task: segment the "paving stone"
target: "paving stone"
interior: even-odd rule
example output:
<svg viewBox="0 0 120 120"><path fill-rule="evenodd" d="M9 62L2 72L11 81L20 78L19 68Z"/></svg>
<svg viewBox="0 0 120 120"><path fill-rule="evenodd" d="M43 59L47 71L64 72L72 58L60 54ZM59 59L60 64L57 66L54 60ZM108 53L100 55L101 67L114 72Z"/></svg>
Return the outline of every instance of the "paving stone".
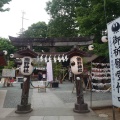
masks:
<svg viewBox="0 0 120 120"><path fill-rule="evenodd" d="M6 96L7 90L0 90L0 108L3 108L4 101Z"/></svg>
<svg viewBox="0 0 120 120"><path fill-rule="evenodd" d="M16 108L19 103L20 105L21 100L22 90L20 87L20 83L15 83L13 87L7 87L3 88L1 83L0 86L0 90L4 90L8 91L6 92L6 96L4 101L3 108ZM32 90L34 89L30 89L29 92L29 103L31 100Z"/></svg>
<svg viewBox="0 0 120 120"><path fill-rule="evenodd" d="M27 120L104 120L104 118L101 118L97 116L96 115L91 109L89 113L82 114L73 112L74 105L76 101L76 92L72 93L73 83L68 82L64 82L64 83L59 85L59 88L53 88L55 89L49 88L47 88L47 92L45 93L42 92L40 93L39 94L37 89L30 89L29 92L29 100L32 105L33 110L31 113L23 114L17 114L16 115L15 110L18 104L20 104L21 96L22 91L20 87L20 83L18 83L14 84L14 87L10 87L2 88L1 83L0 86L0 90L7 90L6 95L3 107L1 113L0 117L1 116L0 120L22 120L20 119ZM96 103L96 105L99 104L103 104L103 100L111 100L111 93L94 93L96 92L92 93L93 97L93 101L97 102ZM90 94L91 94L88 90L85 94L84 92L84 100L90 103ZM3 109L9 110L7 111L3 115L2 113L4 112ZM14 109L11 109L12 108Z"/></svg>
<svg viewBox="0 0 120 120"><path fill-rule="evenodd" d="M44 120L44 116L32 116L28 119L31 120ZM53 118L53 120L54 120L54 119Z"/></svg>

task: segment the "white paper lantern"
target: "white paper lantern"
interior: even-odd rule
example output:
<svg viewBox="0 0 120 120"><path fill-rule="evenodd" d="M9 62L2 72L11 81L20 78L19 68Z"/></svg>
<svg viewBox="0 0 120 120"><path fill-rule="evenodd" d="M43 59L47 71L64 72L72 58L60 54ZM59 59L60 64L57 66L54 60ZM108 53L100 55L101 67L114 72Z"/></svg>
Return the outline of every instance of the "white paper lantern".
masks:
<svg viewBox="0 0 120 120"><path fill-rule="evenodd" d="M32 65L33 59L30 57L26 57L28 56L21 58L22 62L22 65L20 67L20 71L22 75L31 75L33 71L33 66Z"/></svg>
<svg viewBox="0 0 120 120"><path fill-rule="evenodd" d="M71 70L73 74L78 75L82 73L83 71L83 61L81 57L79 56L72 56L74 57L70 58L70 64Z"/></svg>
<svg viewBox="0 0 120 120"><path fill-rule="evenodd" d="M88 48L88 50L93 50L94 48L94 46L93 45L89 45Z"/></svg>
<svg viewBox="0 0 120 120"><path fill-rule="evenodd" d="M5 50L3 50L4 55L7 55L7 51Z"/></svg>
<svg viewBox="0 0 120 120"><path fill-rule="evenodd" d="M101 40L103 41L101 42L108 42L108 40L107 36L102 36Z"/></svg>
<svg viewBox="0 0 120 120"><path fill-rule="evenodd" d="M10 58L14 58L14 54L10 54Z"/></svg>

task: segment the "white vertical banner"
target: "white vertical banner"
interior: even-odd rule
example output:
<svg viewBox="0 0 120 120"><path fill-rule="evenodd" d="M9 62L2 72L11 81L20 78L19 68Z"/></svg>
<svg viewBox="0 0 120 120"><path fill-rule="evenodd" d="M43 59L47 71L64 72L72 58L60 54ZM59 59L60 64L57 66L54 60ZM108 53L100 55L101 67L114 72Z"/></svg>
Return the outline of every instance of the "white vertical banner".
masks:
<svg viewBox="0 0 120 120"><path fill-rule="evenodd" d="M107 24L108 35L109 51L110 64L111 74L111 79L112 95L112 102L114 106L119 107L120 107L120 18L118 18L113 21Z"/></svg>
<svg viewBox="0 0 120 120"><path fill-rule="evenodd" d="M49 82L53 81L53 74L52 61L48 61L50 62L47 62L47 81Z"/></svg>

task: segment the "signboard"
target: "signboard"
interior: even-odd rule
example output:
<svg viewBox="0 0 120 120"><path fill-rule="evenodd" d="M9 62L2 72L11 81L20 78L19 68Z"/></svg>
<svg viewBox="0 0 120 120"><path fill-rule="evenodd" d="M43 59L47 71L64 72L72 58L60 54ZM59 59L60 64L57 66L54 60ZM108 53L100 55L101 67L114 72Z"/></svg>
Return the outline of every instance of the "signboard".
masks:
<svg viewBox="0 0 120 120"><path fill-rule="evenodd" d="M120 107L120 18L118 18L113 21L107 24L108 34L109 50L110 63L111 75L111 79L112 95L112 102L114 106Z"/></svg>
<svg viewBox="0 0 120 120"><path fill-rule="evenodd" d="M13 69L3 69L2 72L2 76L5 77L15 77L15 70Z"/></svg>

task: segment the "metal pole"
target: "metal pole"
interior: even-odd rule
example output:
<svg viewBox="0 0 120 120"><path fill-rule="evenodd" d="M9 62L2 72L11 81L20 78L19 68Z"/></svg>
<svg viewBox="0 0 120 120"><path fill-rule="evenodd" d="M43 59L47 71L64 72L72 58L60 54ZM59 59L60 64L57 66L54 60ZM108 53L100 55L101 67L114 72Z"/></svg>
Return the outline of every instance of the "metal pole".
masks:
<svg viewBox="0 0 120 120"><path fill-rule="evenodd" d="M113 120L117 120L115 118L115 110L114 106L112 106L113 116Z"/></svg>
<svg viewBox="0 0 120 120"><path fill-rule="evenodd" d="M90 94L91 92L90 97L90 106L92 109L92 82L90 83L91 85Z"/></svg>
<svg viewBox="0 0 120 120"><path fill-rule="evenodd" d="M90 85L91 88L90 89L90 94L91 92L90 97L90 106L92 109L92 75L91 77L92 73L91 71L89 76L90 82L91 87ZM92 61L91 63L91 70L92 68Z"/></svg>
<svg viewBox="0 0 120 120"><path fill-rule="evenodd" d="M106 0L104 0L104 10L105 16L106 24L107 26L107 20L106 9Z"/></svg>
<svg viewBox="0 0 120 120"><path fill-rule="evenodd" d="M22 12L22 27L21 32L23 35L23 24L24 16L25 12L23 10Z"/></svg>
<svg viewBox="0 0 120 120"><path fill-rule="evenodd" d="M26 12L22 11L22 24L21 33L23 36L24 28L24 20L29 20L25 18L24 17L25 13Z"/></svg>

